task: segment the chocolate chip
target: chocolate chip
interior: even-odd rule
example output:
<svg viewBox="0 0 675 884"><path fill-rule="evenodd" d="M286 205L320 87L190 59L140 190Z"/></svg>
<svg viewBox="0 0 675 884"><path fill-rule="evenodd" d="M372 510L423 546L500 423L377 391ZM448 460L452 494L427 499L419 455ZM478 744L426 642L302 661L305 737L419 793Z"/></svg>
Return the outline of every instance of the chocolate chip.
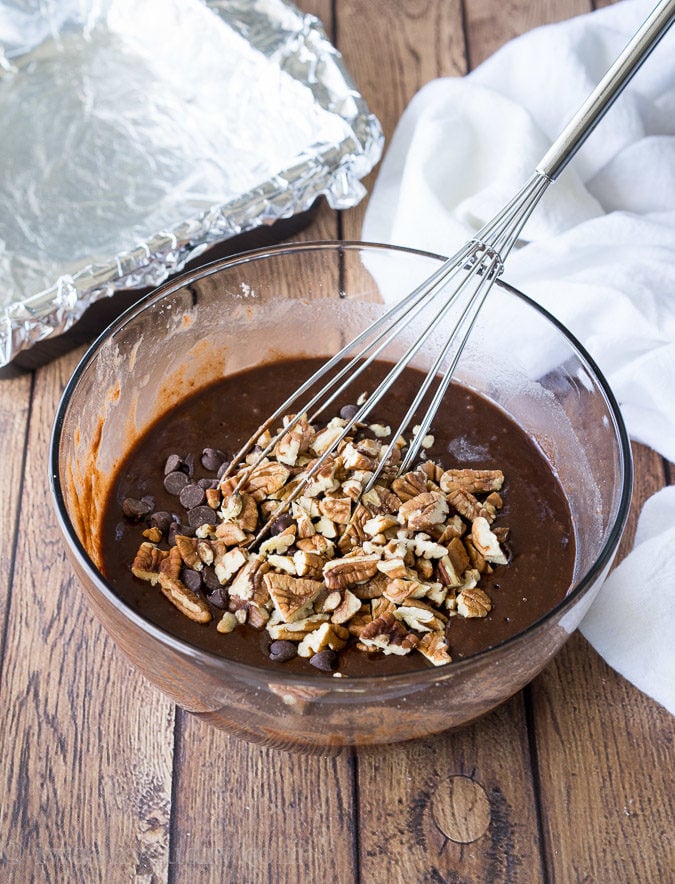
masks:
<svg viewBox="0 0 675 884"><path fill-rule="evenodd" d="M154 506L154 501L151 502L146 499L138 499L129 497L123 500L122 505L122 511L127 518L134 520L141 520L151 513Z"/></svg>
<svg viewBox="0 0 675 884"><path fill-rule="evenodd" d="M309 661L311 665L320 670L328 672L332 672L336 669L338 660L337 654L332 649L327 649L314 654Z"/></svg>
<svg viewBox="0 0 675 884"><path fill-rule="evenodd" d="M211 472L217 472L226 459L225 453L218 449L210 448L206 447L203 451L201 457L201 463L203 468Z"/></svg>
<svg viewBox="0 0 675 884"><path fill-rule="evenodd" d="M180 578L184 585L194 592L198 592L202 585L202 579L201 575L198 571L185 567L181 569Z"/></svg>
<svg viewBox="0 0 675 884"><path fill-rule="evenodd" d="M179 496L180 503L185 509L190 510L201 505L205 499L205 494L204 489L197 484L191 484L193 483L185 485L180 491Z"/></svg>
<svg viewBox="0 0 675 884"><path fill-rule="evenodd" d="M195 528L189 525L186 525L181 523L173 522L170 526L167 539L170 545L174 545L176 535L181 535L191 537L195 536Z"/></svg>
<svg viewBox="0 0 675 884"><path fill-rule="evenodd" d="M201 505L193 508L188 511L188 523L194 530L202 525L214 525L216 522L216 515L214 510L210 507L206 505Z"/></svg>
<svg viewBox="0 0 675 884"><path fill-rule="evenodd" d="M293 519L290 514L284 513L276 519L274 521L271 525L269 530L272 535L276 535L280 534L289 527L294 524Z"/></svg>
<svg viewBox="0 0 675 884"><path fill-rule="evenodd" d="M227 605L227 591L223 594L221 586L213 589L207 589L205 594L208 602L215 607L221 610L225 609Z"/></svg>
<svg viewBox="0 0 675 884"><path fill-rule="evenodd" d="M224 474L230 466L230 462L226 460L222 463L217 472L217 479L221 479Z"/></svg>
<svg viewBox="0 0 675 884"><path fill-rule="evenodd" d="M276 640L271 642L269 649L269 659L273 661L282 663L291 659L297 655L297 650L296 646L293 642L286 640Z"/></svg>
<svg viewBox="0 0 675 884"><path fill-rule="evenodd" d="M197 481L197 485L205 490L219 487L219 483L217 479L201 478Z"/></svg>
<svg viewBox="0 0 675 884"><path fill-rule="evenodd" d="M183 488L188 484L188 479L187 474L179 470L171 472L165 476L164 483L164 487L167 492L173 495L178 495Z"/></svg>
<svg viewBox="0 0 675 884"><path fill-rule="evenodd" d="M194 474L195 456L193 453L190 453L185 456L184 461L185 468L187 472L188 477L192 478Z"/></svg>
<svg viewBox="0 0 675 884"><path fill-rule="evenodd" d="M151 514L149 521L150 525L159 529L164 535L168 532L173 520L171 514L165 511L159 511Z"/></svg>
<svg viewBox="0 0 675 884"><path fill-rule="evenodd" d="M221 586L219 581L212 566L206 566L202 572L202 579L205 586L209 591L220 590Z"/></svg>
<svg viewBox="0 0 675 884"><path fill-rule="evenodd" d="M179 471L183 471L184 465L183 459L177 454L170 454L165 463L164 472L165 476L173 472Z"/></svg>
<svg viewBox="0 0 675 884"><path fill-rule="evenodd" d="M357 414L359 410L359 406L353 404L349 404L344 406L340 409L339 416L344 420L349 421Z"/></svg>

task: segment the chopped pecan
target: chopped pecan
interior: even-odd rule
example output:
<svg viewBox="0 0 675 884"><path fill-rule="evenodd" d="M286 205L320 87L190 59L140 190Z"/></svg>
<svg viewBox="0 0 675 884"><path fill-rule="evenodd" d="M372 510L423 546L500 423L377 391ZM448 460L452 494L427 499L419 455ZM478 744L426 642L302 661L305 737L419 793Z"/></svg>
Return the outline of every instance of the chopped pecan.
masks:
<svg viewBox="0 0 675 884"><path fill-rule="evenodd" d="M453 488L446 493L446 498L449 505L455 509L457 513L471 522L481 514L482 505L472 493L462 488Z"/></svg>
<svg viewBox="0 0 675 884"><path fill-rule="evenodd" d="M275 572L267 572L264 576L264 582L275 607L279 612L283 620L287 622L301 618L301 612L315 600L323 586L322 582L306 578L301 578Z"/></svg>
<svg viewBox="0 0 675 884"><path fill-rule="evenodd" d="M284 622L273 622L273 614L266 626L268 632L273 640L278 640L301 641L304 636L313 631L323 622L328 621L328 614L322 613L316 613L308 616L304 618L286 623Z"/></svg>
<svg viewBox="0 0 675 884"><path fill-rule="evenodd" d="M298 456L308 450L311 436L312 436L312 429L305 417L301 417L294 426L283 435L276 445L274 451L276 457L278 461L289 466L294 466L298 460ZM294 418L294 416L289 416L289 418Z"/></svg>
<svg viewBox="0 0 675 884"><path fill-rule="evenodd" d="M377 617L370 623L365 625L361 631L359 637L360 641L367 647L376 648L386 654L404 655L411 652L417 645L419 640L414 634L408 632L392 613L388 612Z"/></svg>
<svg viewBox="0 0 675 884"><path fill-rule="evenodd" d="M339 605L333 611L331 618L331 622L335 624L346 624L361 608L362 602L358 597L349 590L345 590L343 594Z"/></svg>
<svg viewBox="0 0 675 884"><path fill-rule="evenodd" d="M229 589L230 597L235 596L240 599L247 601L252 599L256 588L255 579L256 573L263 563L262 557L255 555L250 555L245 563L238 571L232 580Z"/></svg>
<svg viewBox="0 0 675 884"><path fill-rule="evenodd" d="M421 637L417 646L417 650L425 656L433 665L438 666L453 662L448 650L448 646L442 633L436 632L428 632Z"/></svg>
<svg viewBox="0 0 675 884"><path fill-rule="evenodd" d="M258 526L259 519L257 505L255 500L252 495L243 492L233 494L224 499L221 511L223 521L228 522L232 522L245 532L254 532Z"/></svg>
<svg viewBox="0 0 675 884"><path fill-rule="evenodd" d="M470 589L464 589L457 595L457 610L460 615L467 618L485 617L490 611L492 607L491 600L484 591L477 587Z"/></svg>
<svg viewBox="0 0 675 884"><path fill-rule="evenodd" d="M361 600L368 600L381 597L383 594L388 582L388 578L383 573L378 573L364 583L353 586L350 590Z"/></svg>
<svg viewBox="0 0 675 884"><path fill-rule="evenodd" d="M298 655L302 657L309 657L319 652L328 648L335 651L341 650L345 645L350 634L347 629L337 624L325 622L319 626L319 628L309 633L303 638L298 647Z"/></svg>
<svg viewBox="0 0 675 884"><path fill-rule="evenodd" d="M355 547L360 546L367 537L364 528L365 523L369 520L370 516L369 512L363 505L359 504L355 509L353 514L342 535L338 541L338 547L344 553Z"/></svg>
<svg viewBox="0 0 675 884"><path fill-rule="evenodd" d="M307 552L299 548L293 555L293 561L295 566L296 574L300 577L307 577L321 581L323 574L323 567L327 560L326 557L317 553Z"/></svg>
<svg viewBox="0 0 675 884"><path fill-rule="evenodd" d="M168 551L162 550L157 547L152 543L146 541L141 544L133 561L131 570L134 575L139 578L150 582L154 584L158 581L161 562L169 555Z"/></svg>
<svg viewBox="0 0 675 884"><path fill-rule="evenodd" d="M179 577L182 561L178 548L173 546L166 557L161 561L158 580L161 590L165 597L186 616L195 622L206 623L210 621L212 617L210 610L206 602L195 593L183 584Z"/></svg>
<svg viewBox="0 0 675 884"><path fill-rule="evenodd" d="M362 503L366 508L371 516L390 514L397 513L401 505L401 500L396 494L380 485L376 485L362 496Z"/></svg>
<svg viewBox="0 0 675 884"><path fill-rule="evenodd" d="M175 538L175 545L178 549L183 563L189 568L195 570L201 570L203 567L203 563L199 555L198 548L198 539L195 537L189 537L177 534Z"/></svg>
<svg viewBox="0 0 675 884"><path fill-rule="evenodd" d="M444 522L448 513L448 504L443 494L435 491L423 493L403 503L398 512L399 520L413 530L423 530L435 525L440 525Z"/></svg>
<svg viewBox="0 0 675 884"><path fill-rule="evenodd" d="M319 507L322 514L338 525L347 525L351 517L352 499L346 495L342 497L326 497L319 502Z"/></svg>
<svg viewBox="0 0 675 884"><path fill-rule="evenodd" d="M426 590L425 584L415 579L405 578L397 578L389 582L384 592L384 597L397 604L401 603L410 597L416 594L422 596Z"/></svg>
<svg viewBox="0 0 675 884"><path fill-rule="evenodd" d="M225 552L221 553L217 552L214 558L214 568L216 576L222 585L226 585L238 571L240 571L248 560L248 553L243 549L239 547L234 547Z"/></svg>
<svg viewBox="0 0 675 884"><path fill-rule="evenodd" d="M342 422L338 424L329 425L312 436L309 443L309 448L316 456L320 456L336 444L338 439L342 433L346 422Z"/></svg>
<svg viewBox="0 0 675 884"><path fill-rule="evenodd" d="M391 486L394 493L399 497L402 502L405 502L424 493L428 490L426 481L427 477L419 470L407 472L399 478L394 479Z"/></svg>
<svg viewBox="0 0 675 884"><path fill-rule="evenodd" d="M472 524L472 538L474 546L488 562L495 564L507 564L507 558L500 546L497 538L490 528L488 521L483 517L477 517Z"/></svg>
<svg viewBox="0 0 675 884"><path fill-rule="evenodd" d="M423 633L429 631L440 632L444 631L446 620L445 616L439 613L431 606L419 600L409 599L403 604L398 606L395 612L395 616L399 619L403 620L410 628Z"/></svg>
<svg viewBox="0 0 675 884"><path fill-rule="evenodd" d="M446 493L459 488L463 489L474 494L480 494L499 491L503 485L504 475L501 470L481 469L451 469L445 471L440 478L440 487Z"/></svg>
<svg viewBox="0 0 675 884"><path fill-rule="evenodd" d="M216 526L215 533L216 537L224 542L228 546L234 546L246 543L249 535L245 532L239 526L232 522L221 522Z"/></svg>
<svg viewBox="0 0 675 884"><path fill-rule="evenodd" d="M367 580L375 575L377 571L377 564L380 560L379 555L352 555L329 560L323 565L323 575L326 585L331 589L342 589Z"/></svg>

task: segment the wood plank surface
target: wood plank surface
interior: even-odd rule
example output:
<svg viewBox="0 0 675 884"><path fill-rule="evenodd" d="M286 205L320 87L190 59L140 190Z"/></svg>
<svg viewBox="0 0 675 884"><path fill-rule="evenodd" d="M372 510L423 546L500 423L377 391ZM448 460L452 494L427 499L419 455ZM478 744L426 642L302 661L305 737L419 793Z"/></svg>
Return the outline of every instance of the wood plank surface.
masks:
<svg viewBox="0 0 675 884"><path fill-rule="evenodd" d="M60 394L81 353L77 351L40 370L36 375L20 510L14 581L2 672L2 697L0 787L2 796L0 831L3 837L4 880L56 882L130 880L149 882L167 878L174 710L172 704L148 686L119 653L92 616L67 561L47 490L47 451L52 422ZM2 387L5 404L11 389Z"/></svg>
<svg viewBox="0 0 675 884"><path fill-rule="evenodd" d="M460 731L401 745L345 751L333 758L297 755L249 745L176 708L132 669L91 615L63 551L47 489L47 445L58 398L82 351L76 351L33 373L0 382L0 428L5 449L0 485L5 543L0 554L1 692L4 714L0 720L0 880L14 882L172 882L329 882L482 884L486 882L667 882L675 865L673 850L672 717L610 669L578 634L533 683L494 712ZM416 91L435 77L462 75L512 37L537 25L590 10L591 0L508 0L376 0L300 0L300 8L321 18L389 140L399 117ZM675 469L643 446L635 446L636 484L630 522L618 557L629 551L641 505L654 491L675 479ZM296 239L359 239L366 201L341 214L322 203L314 220ZM377 170L364 183L372 188Z"/></svg>

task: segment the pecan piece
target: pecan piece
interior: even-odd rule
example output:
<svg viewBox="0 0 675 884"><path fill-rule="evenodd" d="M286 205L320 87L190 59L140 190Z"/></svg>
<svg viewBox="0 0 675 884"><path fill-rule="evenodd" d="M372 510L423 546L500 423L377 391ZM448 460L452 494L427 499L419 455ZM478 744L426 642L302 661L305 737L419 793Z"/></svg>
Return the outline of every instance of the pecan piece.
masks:
<svg viewBox="0 0 675 884"><path fill-rule="evenodd" d="M447 501L442 493L434 491L423 493L403 503L398 512L399 520L413 530L424 530L436 525L440 525L444 523L449 511Z"/></svg>
<svg viewBox="0 0 675 884"><path fill-rule="evenodd" d="M477 517L472 524L472 538L474 546L488 562L495 564L507 564L507 558L500 546L497 538L490 528L488 521L483 517Z"/></svg>
<svg viewBox="0 0 675 884"><path fill-rule="evenodd" d="M275 447L275 455L278 461L289 466L295 466L299 455L304 453L308 450L311 436L312 436L312 428L304 417L299 419L295 425L282 436ZM295 416L289 414L288 419L289 423Z"/></svg>
<svg viewBox="0 0 675 884"><path fill-rule="evenodd" d="M448 651L448 646L442 634L437 632L428 632L421 637L417 646L418 651L435 666L444 665L453 661Z"/></svg>
<svg viewBox="0 0 675 884"><path fill-rule="evenodd" d="M418 470L407 473L400 477L393 480L391 487L394 493L399 497L403 503L426 492L427 490L426 476Z"/></svg>
<svg viewBox="0 0 675 884"><path fill-rule="evenodd" d="M323 567L323 575L326 585L331 589L342 589L357 583L363 582L374 576L377 572L377 565L380 560L380 555L352 555L337 559L328 560Z"/></svg>
<svg viewBox="0 0 675 884"><path fill-rule="evenodd" d="M451 469L444 472L440 479L440 487L446 493L456 489L461 488L474 494L499 491L503 485L504 475L501 470L481 469Z"/></svg>
<svg viewBox="0 0 675 884"><path fill-rule="evenodd" d="M169 555L168 551L160 549L148 541L141 543L133 562L131 570L134 575L139 578L150 582L154 585L159 580L159 572L161 563Z"/></svg>
<svg viewBox="0 0 675 884"><path fill-rule="evenodd" d="M477 587L470 589L464 589L457 595L457 611L461 616L466 618L485 617L490 611L492 607L491 600L484 591Z"/></svg>
<svg viewBox="0 0 675 884"><path fill-rule="evenodd" d="M348 623L351 619L361 608L362 603L360 599L349 590L345 590L339 605L333 611L331 618L331 622L335 624L343 624Z"/></svg>
<svg viewBox="0 0 675 884"><path fill-rule="evenodd" d="M391 612L387 612L372 620L361 629L359 637L361 643L368 647L380 650L387 654L405 655L411 651L417 646L419 639L414 635L406 631L404 627Z"/></svg>
<svg viewBox="0 0 675 884"><path fill-rule="evenodd" d="M288 622L301 617L301 612L316 599L323 586L321 581L304 578L294 577L290 575L273 572L267 572L264 577L265 586L276 608L284 621Z"/></svg>
<svg viewBox="0 0 675 884"><path fill-rule="evenodd" d="M195 622L206 623L213 619L210 610L206 602L181 582L179 578L182 561L178 548L174 546L170 549L168 554L161 563L158 578L161 590L167 599L186 616Z"/></svg>
<svg viewBox="0 0 675 884"><path fill-rule="evenodd" d="M341 650L345 645L349 636L349 632L346 628L336 624L325 622L317 629L307 634L300 643L298 647L298 655L302 657L310 657L317 653L328 648L335 651Z"/></svg>

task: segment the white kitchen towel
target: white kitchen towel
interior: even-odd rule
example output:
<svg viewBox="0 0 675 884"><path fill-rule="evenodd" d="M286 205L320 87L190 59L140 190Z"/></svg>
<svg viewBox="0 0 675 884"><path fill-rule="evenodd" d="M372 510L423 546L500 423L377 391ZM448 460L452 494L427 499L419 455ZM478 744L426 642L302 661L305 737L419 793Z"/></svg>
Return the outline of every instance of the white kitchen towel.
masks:
<svg viewBox="0 0 675 884"><path fill-rule="evenodd" d="M507 260L504 278L535 299L569 327L593 355L617 396L631 437L675 461L675 26L663 39L557 182L551 186L521 235L522 244ZM362 231L363 240L398 244L450 255L500 209L529 177L546 150L653 8L646 0L627 0L561 23L539 28L511 41L466 77L438 79L423 87L404 112L384 158L367 210ZM650 695L663 697L657 670L649 676L648 665L635 673L632 667L615 667ZM660 627L672 637L664 651L675 655L675 623L672 617ZM591 641L609 661L616 660L594 631ZM605 592L593 610L596 622L609 602ZM673 556L663 566L675 573Z"/></svg>

